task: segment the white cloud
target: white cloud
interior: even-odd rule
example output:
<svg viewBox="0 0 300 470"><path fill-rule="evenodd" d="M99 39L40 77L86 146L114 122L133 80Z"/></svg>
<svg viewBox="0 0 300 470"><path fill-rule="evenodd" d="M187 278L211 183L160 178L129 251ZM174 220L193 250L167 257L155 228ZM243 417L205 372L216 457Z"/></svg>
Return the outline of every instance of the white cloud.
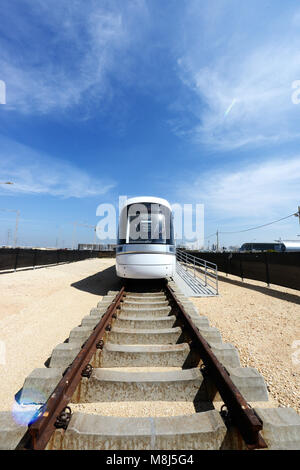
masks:
<svg viewBox="0 0 300 470"><path fill-rule="evenodd" d="M12 181L14 185L0 185L0 190L2 194L16 194L49 195L67 198L71 197L80 198L103 195L110 191L116 185L115 182L107 179L102 179L91 176L85 171L66 161L58 159L41 154L30 148L15 142L1 139L0 162L0 181Z"/></svg>
<svg viewBox="0 0 300 470"><path fill-rule="evenodd" d="M192 91L196 99L191 108L197 122L192 129L193 138L216 149L227 150L247 145L257 145L287 141L300 137L299 121L300 107L292 104L292 82L300 78L299 32L295 15L283 16L280 29L277 25L278 19L269 15L265 34L257 18L251 22L252 7L243 7L238 20L234 22L235 12L233 2L229 2L228 8L222 7L217 16L218 22L200 19L201 23L197 23L198 33L186 31L186 49L178 60L178 68L181 79ZM195 10L195 1L194 8L191 13L198 19ZM185 131L191 134L191 129L187 127ZM269 28L273 23L274 27L271 33ZM250 19L247 25L247 13ZM245 28L241 32L241 25ZM234 106L229 107L234 101ZM180 132L185 132L181 127ZM232 15L228 16L230 10Z"/></svg>
<svg viewBox="0 0 300 470"><path fill-rule="evenodd" d="M89 105L111 96L113 92L107 77L113 71L117 72L117 77L121 80L126 64L124 57L135 39L140 19L146 12L143 0L135 0L127 5L117 0L100 2L93 0L88 2L81 0L54 0L47 2L39 0L31 1L23 0L24 11L31 15L28 23L26 15L22 18L21 13L16 14L14 5L6 9L7 21L2 18L3 26L14 24L15 30L8 29L5 34L10 37L12 45L17 40L16 48L23 46L21 54L15 54L15 49L2 47L0 53L0 64L1 78L7 83L7 103L5 110L16 110L26 113L46 113L57 110L65 110L79 103L84 104L88 110Z"/></svg>
<svg viewBox="0 0 300 470"><path fill-rule="evenodd" d="M283 217L297 211L297 207L299 203L300 171L300 156L290 158L278 158L259 163L247 165L240 168L233 168L231 164L228 168L205 174L195 180L193 184L189 186L188 192L197 202L205 204L205 211L206 217L234 224L238 223L239 228L243 223L248 227L254 225L258 221L270 222L275 218ZM187 188L182 188L183 193L187 193Z"/></svg>

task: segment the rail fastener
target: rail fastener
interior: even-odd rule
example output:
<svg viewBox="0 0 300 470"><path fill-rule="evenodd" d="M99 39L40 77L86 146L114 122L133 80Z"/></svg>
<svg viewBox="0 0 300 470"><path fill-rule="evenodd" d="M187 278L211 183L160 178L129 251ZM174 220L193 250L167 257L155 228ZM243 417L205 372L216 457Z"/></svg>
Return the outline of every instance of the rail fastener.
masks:
<svg viewBox="0 0 300 470"><path fill-rule="evenodd" d="M16 448L16 450L44 450L57 426L60 427L61 422L60 417L62 417L63 424L66 424L65 414L71 417L68 406L74 392L82 377L82 373L85 369L94 353L97 349L97 345L102 339L105 333L107 325L111 322L112 316L116 311L123 299L125 287L122 287L112 303L108 307L106 312L99 322L96 328L92 333L72 363L67 369L64 375L51 395L41 410L36 420L28 425L27 431Z"/></svg>
<svg viewBox="0 0 300 470"><path fill-rule="evenodd" d="M234 385L226 368L222 365L213 352L210 346L193 323L182 304L171 287L167 285L166 288L172 306L179 310L179 321L182 321L193 344L204 364L206 371L215 384L226 406L231 421L240 433L249 449L260 449L267 448L267 445L260 433L263 428L262 420L258 416L252 408L246 401L236 386Z"/></svg>

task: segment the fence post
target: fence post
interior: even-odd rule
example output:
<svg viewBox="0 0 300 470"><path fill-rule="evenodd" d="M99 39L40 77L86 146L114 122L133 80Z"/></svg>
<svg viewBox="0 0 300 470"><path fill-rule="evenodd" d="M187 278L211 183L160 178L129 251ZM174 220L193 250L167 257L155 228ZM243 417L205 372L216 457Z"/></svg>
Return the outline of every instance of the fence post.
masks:
<svg viewBox="0 0 300 470"><path fill-rule="evenodd" d="M231 274L232 270L231 269L231 262L233 257L233 253L230 253L229 258L229 270L228 274Z"/></svg>
<svg viewBox="0 0 300 470"><path fill-rule="evenodd" d="M37 250L34 250L33 263L33 269L35 269L36 263Z"/></svg>
<svg viewBox="0 0 300 470"><path fill-rule="evenodd" d="M242 254L240 254L240 275L242 279L243 282L244 280L243 268L242 261Z"/></svg>
<svg viewBox="0 0 300 470"><path fill-rule="evenodd" d="M18 259L20 249L18 247L16 250L15 264L14 267L14 271L18 270L17 269Z"/></svg>
<svg viewBox="0 0 300 470"><path fill-rule="evenodd" d="M269 253L265 252L265 259L266 275L266 281L269 288L270 286L270 282L269 267L269 263L268 254Z"/></svg>

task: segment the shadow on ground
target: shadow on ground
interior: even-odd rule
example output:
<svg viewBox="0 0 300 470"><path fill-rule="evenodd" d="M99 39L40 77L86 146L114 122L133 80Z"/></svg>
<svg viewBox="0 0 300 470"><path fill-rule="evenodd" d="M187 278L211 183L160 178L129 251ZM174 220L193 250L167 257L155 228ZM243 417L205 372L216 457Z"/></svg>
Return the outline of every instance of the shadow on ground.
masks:
<svg viewBox="0 0 300 470"><path fill-rule="evenodd" d="M115 266L111 266L98 273L71 284L71 286L82 291L88 292L95 295L100 296L106 295L109 290L119 290L124 286L127 291L138 292L154 292L159 291L165 286L165 279L144 280L132 279L125 279L117 277Z"/></svg>
<svg viewBox="0 0 300 470"><path fill-rule="evenodd" d="M218 275L219 280L241 287L250 289L279 299L298 304L300 304L300 291L298 295L292 294L279 291L266 286L266 287L254 285L244 281L240 281L236 280L220 275Z"/></svg>
<svg viewBox="0 0 300 470"><path fill-rule="evenodd" d="M96 274L87 277L81 280L71 284L71 286L82 291L88 292L95 295L101 296L106 295L109 290L120 290L122 286L122 280L117 277L116 273L115 266L111 266Z"/></svg>

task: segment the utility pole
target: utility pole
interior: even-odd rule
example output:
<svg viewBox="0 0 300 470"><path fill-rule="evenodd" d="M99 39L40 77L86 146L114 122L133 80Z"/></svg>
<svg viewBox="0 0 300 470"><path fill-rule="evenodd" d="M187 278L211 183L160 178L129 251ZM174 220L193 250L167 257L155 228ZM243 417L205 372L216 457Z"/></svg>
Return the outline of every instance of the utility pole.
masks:
<svg viewBox="0 0 300 470"><path fill-rule="evenodd" d="M18 232L18 228L20 212L18 209L16 212L17 213L16 216L16 220L15 233L14 244L15 248L17 246Z"/></svg>
<svg viewBox="0 0 300 470"><path fill-rule="evenodd" d="M7 236L7 246L11 245L10 244L10 239L11 233L10 229L8 229Z"/></svg>
<svg viewBox="0 0 300 470"><path fill-rule="evenodd" d="M96 241L96 227L95 225L91 225L75 222L73 222L73 236L72 249L75 249L75 245L76 227L78 226L90 228L93 228L94 230L94 245Z"/></svg>
<svg viewBox="0 0 300 470"><path fill-rule="evenodd" d="M216 235L217 239L216 246L217 244L216 249L217 253L219 250L219 231L217 230Z"/></svg>
<svg viewBox="0 0 300 470"><path fill-rule="evenodd" d="M298 217L299 223L300 225L300 206L298 206L298 211L293 215L297 217Z"/></svg>
<svg viewBox="0 0 300 470"><path fill-rule="evenodd" d="M76 226L77 222L74 222L73 224L73 228L72 243L72 250L74 250L75 240Z"/></svg>
<svg viewBox="0 0 300 470"><path fill-rule="evenodd" d="M17 244L18 234L18 228L19 222L20 212L19 210L7 209L0 209L0 210L8 212L15 212L16 214L16 223L15 227L14 242L14 246L15 248ZM7 184L13 184L11 183L4 183Z"/></svg>

